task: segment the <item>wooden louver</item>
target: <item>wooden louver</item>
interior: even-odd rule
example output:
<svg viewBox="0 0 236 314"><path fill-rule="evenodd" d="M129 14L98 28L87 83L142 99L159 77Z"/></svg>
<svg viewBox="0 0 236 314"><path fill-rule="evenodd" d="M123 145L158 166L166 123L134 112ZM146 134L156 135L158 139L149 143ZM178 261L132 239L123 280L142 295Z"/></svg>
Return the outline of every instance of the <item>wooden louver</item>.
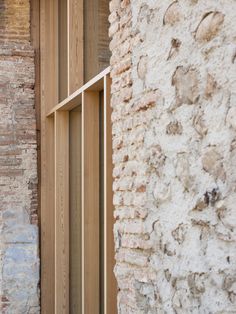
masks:
<svg viewBox="0 0 236 314"><path fill-rule="evenodd" d="M54 131L51 135L54 139L47 139L54 144L54 171L55 175L54 186L50 190L54 191L55 203L55 313L73 313L72 309L74 300L69 296L72 292L75 298L77 293L70 291L70 280L76 280L68 275L72 271L69 266L77 263L81 268L81 272L77 272L78 276L77 290L81 287L81 296L77 296L81 303L73 306L80 313L88 314L109 313L116 313L116 286L113 271L114 264L113 231L112 180L112 148L111 127L110 82L109 67L101 73L52 109L46 116ZM77 184L81 184L80 198L77 202L77 206L73 208L70 201L71 190L76 188L71 183L70 176L74 175L70 171L70 154L72 155L74 149L81 150L76 152L76 156L82 159L76 161L81 165L81 181ZM76 235L81 237L81 252L80 257L69 250L73 235L70 231L71 224L70 217L75 217L72 210L81 211L81 232ZM81 132L73 135L74 139L71 141L70 123L78 123ZM77 121L72 122L69 115L77 111ZM102 133L103 150L102 155L99 151L99 145ZM76 137L81 144L78 148L73 147ZM99 156L103 158L102 174L99 162ZM103 133L100 132L99 119L103 124ZM102 120L99 116L99 106L102 106ZM102 225L100 217L102 209L103 220ZM69 260L75 258L74 263ZM103 201L101 209L101 197Z"/></svg>

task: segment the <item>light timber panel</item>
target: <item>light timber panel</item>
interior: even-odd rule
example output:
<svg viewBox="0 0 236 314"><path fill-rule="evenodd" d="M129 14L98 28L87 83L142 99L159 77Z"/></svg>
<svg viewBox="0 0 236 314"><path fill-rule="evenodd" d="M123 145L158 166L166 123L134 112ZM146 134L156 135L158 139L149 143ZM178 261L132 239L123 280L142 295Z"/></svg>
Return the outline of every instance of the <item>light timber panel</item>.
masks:
<svg viewBox="0 0 236 314"><path fill-rule="evenodd" d="M83 47L83 0L58 0L59 6L59 19L58 23L59 33L59 91L59 97L60 101L66 98L81 86L83 85Z"/></svg>
<svg viewBox="0 0 236 314"><path fill-rule="evenodd" d="M70 284L70 314L80 314L82 309L82 277L81 271L82 267L81 260L82 260L81 255L81 243L81 224L82 226L81 217L81 107L77 107L72 111L70 111L70 172L70 223L69 227L70 237L70 271L69 269L70 277L69 276Z"/></svg>
<svg viewBox="0 0 236 314"><path fill-rule="evenodd" d="M55 192L54 169L54 119L51 117L44 121L41 125L41 183L41 212L40 216L41 236L41 299L42 314L46 314L55 313L55 283L54 285L55 277L55 250L54 246L55 242L55 217L54 196ZM42 109L42 114L45 112Z"/></svg>
<svg viewBox="0 0 236 314"><path fill-rule="evenodd" d="M55 312L58 313L65 314L69 313L69 111L60 111L55 113L55 254L56 258L55 263Z"/></svg>
<svg viewBox="0 0 236 314"><path fill-rule="evenodd" d="M55 242L55 202L54 194L55 190L54 179L54 126L52 118L47 119L46 115L58 101L58 80L57 82L58 72L58 14L57 0L40 0L40 77L40 85L41 117L41 208L40 212L41 238L41 306L43 314L50 314L55 313L55 248L54 250Z"/></svg>
<svg viewBox="0 0 236 314"><path fill-rule="evenodd" d="M83 83L83 55L88 59L86 64L90 67L91 73L90 78L99 72L109 61L105 62L105 55L107 35L103 35L100 31L107 28L108 5L109 1L85 1L85 4L90 11L87 16L93 24L93 29L100 32L97 38L92 33L87 48L90 53L97 52L94 59L84 53L83 34L83 0L51 0L40 0L40 70L41 74L40 87L41 109L41 143L42 147L41 156L41 184L42 188L41 193L41 303L42 313L69 313L69 289L72 294L77 293L80 288L83 292L83 299L84 313L99 313L99 285L99 127L99 93L103 88L103 77L110 71L107 69L85 85L78 89ZM80 273L81 269L78 258L78 254L73 256L69 254L69 235L79 237L75 220L78 210L80 195L76 201L71 195L71 210L76 210L72 213L69 209L69 111L79 104L83 92L85 101L92 106L87 106L83 113L83 149L80 153L80 143L72 139L71 143L74 156L80 155L83 160L83 209L82 213L83 221L82 227L83 231L82 242L84 257L82 265L83 275ZM71 173L72 193L73 189L79 193L78 173ZM71 287L69 283L69 265L76 265L74 272L76 278L71 278ZM93 166L93 174L86 177L85 173ZM76 312L80 303L80 295L74 308ZM72 123L71 127L75 132L79 126ZM69 228L69 213L74 224ZM106 304L108 289L104 296L104 304ZM75 121L77 115L73 113L71 121ZM77 253L81 249L75 242ZM71 164L77 162L72 157ZM59 98L64 100L58 105ZM91 26L86 31L91 32ZM104 247L110 247L105 242ZM109 264L108 258L104 256L104 262L106 258ZM77 225L81 223L78 218ZM47 117L49 111L51 117ZM94 66L95 72L91 71ZM95 155L90 154L91 150ZM93 119L97 114L97 119ZM104 231L108 229L104 226ZM96 128L97 132L93 133Z"/></svg>
<svg viewBox="0 0 236 314"><path fill-rule="evenodd" d="M85 91L82 96L82 152L83 156L82 163L82 217L83 239L83 249L82 253L83 259L83 267L82 271L83 275L83 309L84 313L96 314L99 313L99 306L100 302L99 297L99 93L92 91Z"/></svg>
<svg viewBox="0 0 236 314"><path fill-rule="evenodd" d="M82 93L86 90L95 91L99 91L103 90L103 80L104 76L110 73L110 67L109 67L105 69L95 77L88 82L80 88L67 98L58 104L53 107L47 114L47 118L54 114L55 111L64 110L71 110L77 106L81 101L81 97Z"/></svg>
<svg viewBox="0 0 236 314"><path fill-rule="evenodd" d="M68 24L69 30L68 34L69 38L68 39L69 55L68 59L69 77L69 87L68 85L69 92L69 96L80 87L83 85L84 81L84 67L83 69L84 59L83 53L84 49L83 30L83 0L68 0Z"/></svg>
<svg viewBox="0 0 236 314"><path fill-rule="evenodd" d="M55 308L51 313L97 313L104 308L104 314L116 313L116 286L113 273L114 259L113 235L112 175L111 157L112 153L111 142L111 129L110 86L109 69L103 72L51 110L50 117L45 120L48 134L46 150L51 153L51 165L55 164L55 179L50 181L48 195L52 197L55 193L55 210L50 211L52 224L47 226L55 243L55 250L56 258L53 257L52 269L55 268L54 278L55 286L51 295L55 302ZM71 105L78 104L82 93L82 115L78 106L70 112ZM104 106L102 111L104 115L102 121L104 126L99 125L99 106ZM101 145L101 136L104 136L103 142L104 150L102 155L99 151L99 142ZM53 256L54 250L50 244L47 251L49 256ZM43 313L49 313L47 307L45 309ZM80 143L80 130L83 134ZM80 158L82 158L82 165L80 169ZM50 302L50 306L54 307L54 302ZM82 192L80 197L80 189L82 185ZM103 168L103 173L98 172ZM54 122L54 134L53 131L53 120ZM101 126L103 131L99 132ZM82 249L82 260L80 259ZM104 265L100 265L101 260Z"/></svg>

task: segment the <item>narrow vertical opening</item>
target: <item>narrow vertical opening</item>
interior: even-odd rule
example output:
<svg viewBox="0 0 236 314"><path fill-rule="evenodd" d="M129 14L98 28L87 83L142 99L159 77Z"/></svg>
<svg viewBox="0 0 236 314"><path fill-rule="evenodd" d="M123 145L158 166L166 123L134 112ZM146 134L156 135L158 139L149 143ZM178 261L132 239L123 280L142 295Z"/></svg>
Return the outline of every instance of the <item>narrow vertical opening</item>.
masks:
<svg viewBox="0 0 236 314"><path fill-rule="evenodd" d="M59 97L59 101L61 101L65 99L68 95L68 22L67 20L68 12L67 0L58 0L58 83Z"/></svg>
<svg viewBox="0 0 236 314"><path fill-rule="evenodd" d="M70 145L69 152L69 170L70 178L69 182L70 192L70 199L69 206L70 210L69 219L70 254L69 259L69 285L70 295L69 293L70 301L70 314L78 314L82 313L82 264L82 228L81 205L81 106L77 106L74 110L70 111L69 122L70 120L70 127L69 132L70 136L69 145Z"/></svg>
<svg viewBox="0 0 236 314"><path fill-rule="evenodd" d="M99 138L99 92L86 90L83 94L82 99L82 129L83 137L82 152L83 156L82 177L82 211L83 219L82 223L83 231L83 248L82 255L83 261L82 265L83 287L83 309L84 313L99 313L100 309L100 230L100 204L101 200L100 195L100 181L99 170L100 166L99 155L99 147L100 143Z"/></svg>
<svg viewBox="0 0 236 314"><path fill-rule="evenodd" d="M109 38L108 34L109 26L108 18L109 14L109 0L85 0L84 3L84 67L85 83L91 79L107 67L109 66L110 57L109 42Z"/></svg>
<svg viewBox="0 0 236 314"><path fill-rule="evenodd" d="M104 312L104 94L102 90L99 94L99 213L100 213L99 217L99 221L100 239L99 243L100 271L99 281L100 283L100 313L103 314Z"/></svg>

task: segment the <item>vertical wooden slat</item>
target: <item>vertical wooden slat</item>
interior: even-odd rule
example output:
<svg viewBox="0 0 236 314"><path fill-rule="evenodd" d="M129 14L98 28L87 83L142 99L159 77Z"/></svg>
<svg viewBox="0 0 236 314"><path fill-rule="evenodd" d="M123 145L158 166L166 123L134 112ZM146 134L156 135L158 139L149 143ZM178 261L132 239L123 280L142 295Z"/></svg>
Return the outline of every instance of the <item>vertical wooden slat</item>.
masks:
<svg viewBox="0 0 236 314"><path fill-rule="evenodd" d="M117 313L117 309L116 300L117 291L116 280L113 271L115 263L114 258L114 246L113 227L114 223L113 208L112 175L112 140L111 117L112 112L110 104L110 96L111 80L109 75L104 76L104 243L104 270L105 268L104 275L105 275L104 282L104 294L105 314L113 313L113 314Z"/></svg>
<svg viewBox="0 0 236 314"><path fill-rule="evenodd" d="M59 6L59 19L58 23L59 33L59 96L60 102L83 85L83 45L83 0L58 0Z"/></svg>
<svg viewBox="0 0 236 314"><path fill-rule="evenodd" d="M82 219L83 237L82 254L83 258L82 269L82 274L83 278L82 282L83 286L83 314L99 314L99 92L85 91L82 96Z"/></svg>
<svg viewBox="0 0 236 314"><path fill-rule="evenodd" d="M40 71L41 77L40 81L41 115L41 212L40 214L41 222L41 308L42 314L55 314L55 254L54 245L55 235L54 193L54 141L53 118L46 118L46 115L50 110L58 101L58 85L57 81L58 73L58 13L57 0L40 0Z"/></svg>
<svg viewBox="0 0 236 314"><path fill-rule="evenodd" d="M55 114L55 258L56 256L55 265L55 287L56 291L55 298L55 313L65 314L69 313L69 111L57 111Z"/></svg>
<svg viewBox="0 0 236 314"><path fill-rule="evenodd" d="M58 5L57 0L40 0L40 34L41 70L41 107L45 107L47 111L43 117L44 118L49 111L53 108L58 101Z"/></svg>
<svg viewBox="0 0 236 314"><path fill-rule="evenodd" d="M68 0L68 69L69 73L68 78L68 90L69 94L73 93L76 90L82 86L84 81L84 71L83 67L84 63L83 50L84 52L83 37L83 27L84 23L83 14L83 0Z"/></svg>
<svg viewBox="0 0 236 314"><path fill-rule="evenodd" d="M54 247L55 237L55 222L54 197L54 124L54 117L42 121L41 128L41 211L40 215L41 237L41 288L41 308L43 314L48 314L55 313L55 272L55 251Z"/></svg>
<svg viewBox="0 0 236 314"><path fill-rule="evenodd" d="M70 112L70 186L70 224L69 228L70 238L70 278L69 276L70 284L70 314L81 314L81 305L82 301L81 288L81 259L81 212L81 107L77 107L77 108Z"/></svg>
<svg viewBox="0 0 236 314"><path fill-rule="evenodd" d="M81 263L82 259L81 254L81 196L81 117L81 110L77 110L70 112L70 195L70 285L70 314L77 314L81 313L82 305L82 267ZM84 81L84 75L83 62L84 58L83 53L84 49L83 38L83 0L67 0L67 17L68 39L67 43L68 55L67 63L68 71L68 93L69 95L82 86Z"/></svg>

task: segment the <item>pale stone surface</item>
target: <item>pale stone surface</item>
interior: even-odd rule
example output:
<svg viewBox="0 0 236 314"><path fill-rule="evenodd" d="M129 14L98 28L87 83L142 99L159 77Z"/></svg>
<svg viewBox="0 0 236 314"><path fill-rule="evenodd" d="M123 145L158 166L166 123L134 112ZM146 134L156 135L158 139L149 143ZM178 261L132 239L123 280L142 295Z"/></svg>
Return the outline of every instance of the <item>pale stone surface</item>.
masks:
<svg viewBox="0 0 236 314"><path fill-rule="evenodd" d="M34 95L35 72L34 65L34 51L30 43L30 5L29 0L3 0L0 5L0 313L5 314L40 314L39 299L39 250L38 227L37 158L36 121Z"/></svg>
<svg viewBox="0 0 236 314"><path fill-rule="evenodd" d="M112 108L114 163L114 201L116 222L114 228L116 255L115 272L119 288L118 299L118 313L152 314L157 313L179 314L198 313L236 313L236 145L236 99L235 38L236 4L235 0L223 1L184 0L178 1L164 1L146 0L118 1L112 0L111 5L111 30L117 29L111 39Z"/></svg>
<svg viewBox="0 0 236 314"><path fill-rule="evenodd" d="M224 14L223 14L220 12L207 12L203 17L200 23L197 28L196 33L196 39L200 41L208 41L210 40L216 35L220 28L224 20Z"/></svg>

